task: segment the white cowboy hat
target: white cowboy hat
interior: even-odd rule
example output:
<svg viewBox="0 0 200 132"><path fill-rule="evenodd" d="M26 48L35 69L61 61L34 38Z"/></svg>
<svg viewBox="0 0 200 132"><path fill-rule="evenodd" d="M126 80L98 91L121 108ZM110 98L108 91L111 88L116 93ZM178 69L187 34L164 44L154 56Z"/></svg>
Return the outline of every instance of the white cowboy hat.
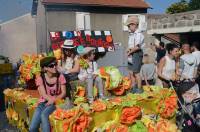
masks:
<svg viewBox="0 0 200 132"><path fill-rule="evenodd" d="M73 40L65 40L63 45L61 46L62 48L71 49L77 47L73 45Z"/></svg>
<svg viewBox="0 0 200 132"><path fill-rule="evenodd" d="M135 25L139 24L139 20L137 16L132 16L128 17L128 18L125 24L127 26L131 24L137 24Z"/></svg>

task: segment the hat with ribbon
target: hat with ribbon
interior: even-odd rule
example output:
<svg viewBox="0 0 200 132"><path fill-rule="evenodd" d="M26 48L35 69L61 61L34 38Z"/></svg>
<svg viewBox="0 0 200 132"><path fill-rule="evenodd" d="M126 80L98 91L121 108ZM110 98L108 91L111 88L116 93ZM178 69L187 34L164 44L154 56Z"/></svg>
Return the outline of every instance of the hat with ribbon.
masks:
<svg viewBox="0 0 200 132"><path fill-rule="evenodd" d="M65 40L63 45L61 46L62 48L71 49L77 47L73 45L73 40Z"/></svg>

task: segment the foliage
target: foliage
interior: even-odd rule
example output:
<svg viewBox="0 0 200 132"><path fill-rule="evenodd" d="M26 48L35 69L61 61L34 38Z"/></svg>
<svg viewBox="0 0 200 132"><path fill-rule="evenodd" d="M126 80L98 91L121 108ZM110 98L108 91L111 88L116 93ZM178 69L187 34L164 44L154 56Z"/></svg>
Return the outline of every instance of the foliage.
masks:
<svg viewBox="0 0 200 132"><path fill-rule="evenodd" d="M188 11L189 7L188 3L186 2L188 1L182 0L179 2L174 3L167 8L166 11L167 14L171 14L183 12Z"/></svg>
<svg viewBox="0 0 200 132"><path fill-rule="evenodd" d="M188 0L190 1L184 0L182 0L179 2L174 3L167 8L166 11L167 14L171 14L183 12L195 10L199 10L200 8L200 1L198 0Z"/></svg>
<svg viewBox="0 0 200 132"><path fill-rule="evenodd" d="M189 4L188 4L190 12L192 10L196 10L200 9L200 1L198 0L190 0Z"/></svg>

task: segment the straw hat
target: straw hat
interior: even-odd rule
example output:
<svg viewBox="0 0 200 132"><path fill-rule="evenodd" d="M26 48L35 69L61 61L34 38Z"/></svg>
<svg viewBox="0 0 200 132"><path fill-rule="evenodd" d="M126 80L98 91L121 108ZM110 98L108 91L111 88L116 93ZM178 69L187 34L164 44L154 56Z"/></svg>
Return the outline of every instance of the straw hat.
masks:
<svg viewBox="0 0 200 132"><path fill-rule="evenodd" d="M84 47L82 51L78 51L79 55L81 55L82 56L87 54L91 51L95 50L95 48L93 47L85 47L85 49Z"/></svg>
<svg viewBox="0 0 200 132"><path fill-rule="evenodd" d="M65 40L63 45L61 46L62 48L71 49L76 47L73 45L73 40Z"/></svg>
<svg viewBox="0 0 200 132"><path fill-rule="evenodd" d="M139 20L137 16L132 16L128 17L128 18L125 24L127 26L131 24L137 24L135 25L139 24Z"/></svg>

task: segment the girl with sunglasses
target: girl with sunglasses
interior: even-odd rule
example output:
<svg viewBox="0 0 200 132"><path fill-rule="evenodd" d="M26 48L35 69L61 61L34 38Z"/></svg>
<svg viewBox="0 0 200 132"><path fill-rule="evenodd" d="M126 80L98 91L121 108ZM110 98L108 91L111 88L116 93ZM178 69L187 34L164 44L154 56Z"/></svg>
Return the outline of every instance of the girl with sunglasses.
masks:
<svg viewBox="0 0 200 132"><path fill-rule="evenodd" d="M35 132L39 131L40 123L41 125L42 132L50 132L50 126L49 119L49 115L56 109L55 105L55 101L58 99L62 99L65 97L66 91L65 83L66 83L65 79L63 75L58 73L57 70L57 65L56 58L54 57L46 57L42 59L41 58L40 65L42 69L41 76L37 77L36 80L36 84L38 87L38 92L39 90L40 97L38 105L34 113L30 126L29 131L31 132Z"/></svg>

